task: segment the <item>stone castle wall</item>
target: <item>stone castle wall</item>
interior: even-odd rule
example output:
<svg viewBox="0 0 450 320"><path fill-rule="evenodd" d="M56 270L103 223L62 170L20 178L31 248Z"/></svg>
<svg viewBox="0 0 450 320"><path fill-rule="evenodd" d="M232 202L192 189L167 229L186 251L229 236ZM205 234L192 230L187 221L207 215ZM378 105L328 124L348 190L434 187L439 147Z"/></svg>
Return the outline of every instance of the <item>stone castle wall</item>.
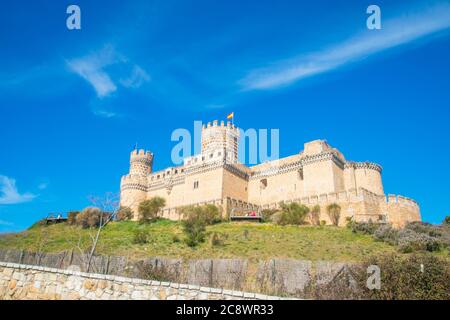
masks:
<svg viewBox="0 0 450 320"><path fill-rule="evenodd" d="M0 262L0 300L278 300L282 298L267 295L238 291L167 282L129 278L119 276L89 273L44 267L11 263Z"/></svg>
<svg viewBox="0 0 450 320"><path fill-rule="evenodd" d="M377 164L369 162L357 162L347 161L341 153L321 139L305 143L304 151L292 156L249 167L239 163L235 157L237 148L238 128L215 121L202 128L202 154L185 159L183 166L168 168L152 173L153 155L143 150L132 152L130 159L130 173L121 178L121 205L131 207L137 220L137 208L140 202L158 196L166 199L165 215L171 219L178 219L177 208L188 205L197 205L202 203L222 201L222 207L228 210L230 204L226 199L234 199L264 208L282 202L303 202L303 198L326 197L324 204L331 203L334 196L342 209L342 222L347 217L353 217L357 220L387 220L397 226L403 226L407 221L420 221L420 213L417 203L407 198L386 199L381 176L382 168ZM327 214L323 213L320 219L329 222Z"/></svg>

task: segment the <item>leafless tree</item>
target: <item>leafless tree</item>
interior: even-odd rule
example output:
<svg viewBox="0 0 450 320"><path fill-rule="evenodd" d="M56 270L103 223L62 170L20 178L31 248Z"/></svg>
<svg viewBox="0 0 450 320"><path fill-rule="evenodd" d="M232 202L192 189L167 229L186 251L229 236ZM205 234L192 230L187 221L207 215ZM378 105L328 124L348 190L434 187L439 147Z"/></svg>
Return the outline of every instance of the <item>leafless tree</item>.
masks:
<svg viewBox="0 0 450 320"><path fill-rule="evenodd" d="M99 226L98 227L95 236L91 236L92 245L87 261L87 270L89 270L92 261L92 257L94 256L100 236L101 232L106 225L113 220L114 220L120 207L119 195L116 193L107 192L104 196L88 196L90 203L101 210Z"/></svg>

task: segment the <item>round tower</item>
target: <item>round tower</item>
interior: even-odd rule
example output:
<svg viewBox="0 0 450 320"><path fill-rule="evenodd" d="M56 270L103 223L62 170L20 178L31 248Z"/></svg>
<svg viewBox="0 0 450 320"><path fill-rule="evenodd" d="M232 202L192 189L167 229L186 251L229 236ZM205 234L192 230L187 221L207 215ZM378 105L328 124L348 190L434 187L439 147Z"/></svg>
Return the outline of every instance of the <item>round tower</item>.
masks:
<svg viewBox="0 0 450 320"><path fill-rule="evenodd" d="M149 151L139 150L132 150L130 157L130 165L129 174L122 177L121 181L120 198L120 206L129 207L133 212L134 215L133 220L138 220L138 210L139 204L147 198L147 192L148 184L147 177L152 171L153 155Z"/></svg>
<svg viewBox="0 0 450 320"><path fill-rule="evenodd" d="M382 172L382 167L376 163L366 162L347 162L345 168L344 176L346 181L346 189L355 188L363 188L378 195L384 195L384 191L383 187L381 174Z"/></svg>
<svg viewBox="0 0 450 320"><path fill-rule="evenodd" d="M225 123L224 121L219 122L216 120L211 123L209 121L207 125L203 125L202 130L202 155L207 159L219 153L229 162L236 163L238 159L238 152L239 138L240 134L239 129L230 122Z"/></svg>
<svg viewBox="0 0 450 320"><path fill-rule="evenodd" d="M129 174L131 175L135 175L146 176L152 172L153 155L151 152L142 150L134 150L131 152L130 159L130 169Z"/></svg>

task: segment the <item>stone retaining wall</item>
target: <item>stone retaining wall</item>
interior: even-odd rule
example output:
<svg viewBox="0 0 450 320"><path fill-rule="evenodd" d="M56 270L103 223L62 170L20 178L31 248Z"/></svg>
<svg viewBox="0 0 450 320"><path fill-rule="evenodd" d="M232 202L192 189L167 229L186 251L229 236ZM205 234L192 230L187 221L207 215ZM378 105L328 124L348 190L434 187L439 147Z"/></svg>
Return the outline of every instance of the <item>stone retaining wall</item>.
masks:
<svg viewBox="0 0 450 320"><path fill-rule="evenodd" d="M37 300L41 299L50 300L278 300L283 298L253 293L176 283L137 279L111 275L98 274L36 266L0 262L0 299L7 300L12 299L16 300L29 299Z"/></svg>

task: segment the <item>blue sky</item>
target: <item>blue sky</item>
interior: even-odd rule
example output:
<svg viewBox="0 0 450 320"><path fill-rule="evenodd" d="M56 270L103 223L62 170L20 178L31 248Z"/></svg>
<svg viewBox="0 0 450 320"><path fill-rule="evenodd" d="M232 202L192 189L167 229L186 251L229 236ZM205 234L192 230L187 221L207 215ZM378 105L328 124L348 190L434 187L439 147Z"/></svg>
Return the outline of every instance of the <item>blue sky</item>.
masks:
<svg viewBox="0 0 450 320"><path fill-rule="evenodd" d="M382 164L385 191L414 198L420 203L424 221L438 223L449 213L450 175L449 121L450 117L450 1L278 1L147 1L16 1L3 2L0 15L0 232L22 230L48 213L80 209L90 204L87 196L119 191L120 176L128 171L129 152L136 142L155 153L154 170L171 165L170 153L175 143L170 140L172 131L177 128L193 129L193 121L222 119L231 111L235 112L235 124L243 128L280 128L280 156L287 156L302 150L304 142L321 138L341 150L348 159L358 161L370 160ZM69 31L66 27L66 7L71 4L79 4L82 14L82 30ZM382 30L366 29L366 7L371 4L380 5L382 17Z"/></svg>

